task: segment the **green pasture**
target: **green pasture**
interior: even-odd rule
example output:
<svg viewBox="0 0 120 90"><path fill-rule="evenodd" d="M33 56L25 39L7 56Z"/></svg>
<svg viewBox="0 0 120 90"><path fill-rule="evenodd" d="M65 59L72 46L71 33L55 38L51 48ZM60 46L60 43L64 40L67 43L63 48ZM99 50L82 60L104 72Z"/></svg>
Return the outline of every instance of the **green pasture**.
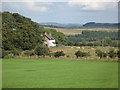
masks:
<svg viewBox="0 0 120 90"><path fill-rule="evenodd" d="M118 86L118 64L117 62L107 61L103 61L89 60L91 61L83 60L72 60L66 59L62 60L58 59L40 59L24 58L26 59L20 58L15 58L13 59L3 59L2 63L3 65L3 73L2 71L3 79L3 88L117 88Z"/></svg>

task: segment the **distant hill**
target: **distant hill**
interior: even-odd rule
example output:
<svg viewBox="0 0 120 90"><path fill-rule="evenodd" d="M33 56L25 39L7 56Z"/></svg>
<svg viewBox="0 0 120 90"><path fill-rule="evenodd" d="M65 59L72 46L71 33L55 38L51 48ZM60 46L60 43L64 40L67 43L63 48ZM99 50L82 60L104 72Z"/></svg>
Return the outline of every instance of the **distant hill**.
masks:
<svg viewBox="0 0 120 90"><path fill-rule="evenodd" d="M83 24L78 24L74 23L76 24L72 23L67 23L69 24L65 23L61 23L51 22L43 22L45 23L40 23L41 26L55 28L117 28L118 27L118 23L103 23L89 22L88 23L81 25Z"/></svg>
<svg viewBox="0 0 120 90"><path fill-rule="evenodd" d="M111 28L118 27L118 23L97 23L93 22L89 22L85 24L81 27L92 28Z"/></svg>
<svg viewBox="0 0 120 90"><path fill-rule="evenodd" d="M69 23L65 24L67 23L62 23L50 22L44 22L39 24L52 27L81 27L83 25L80 24L78 24L74 23L76 24L72 23Z"/></svg>

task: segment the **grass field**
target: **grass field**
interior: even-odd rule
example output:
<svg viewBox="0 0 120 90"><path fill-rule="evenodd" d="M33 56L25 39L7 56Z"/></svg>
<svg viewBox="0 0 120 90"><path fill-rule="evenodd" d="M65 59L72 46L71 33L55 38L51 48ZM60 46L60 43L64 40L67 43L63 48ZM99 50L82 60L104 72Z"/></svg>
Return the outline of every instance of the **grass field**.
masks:
<svg viewBox="0 0 120 90"><path fill-rule="evenodd" d="M118 29L116 28L84 28L86 29L82 28L75 28L71 29L63 28L55 28L56 30L65 34L66 35L70 35L81 34L81 32L85 30L92 31L118 31Z"/></svg>
<svg viewBox="0 0 120 90"><path fill-rule="evenodd" d="M77 60L72 60L48 59L33 59L25 58L27 59L19 58L16 58L12 59L3 59L3 88L117 88L118 86L118 66L117 62L105 61L95 61Z"/></svg>
<svg viewBox="0 0 120 90"><path fill-rule="evenodd" d="M80 48L79 46L59 46L61 47L56 47L50 48L51 53L52 52L62 51L67 55L64 57L61 58L66 58L66 56L68 56L69 54L69 58L76 59L75 52L77 52L79 50L83 52L89 52L90 54L91 55L87 57L83 57L83 59L91 60L92 59L99 60L99 57L96 55L95 50L97 49L101 50L105 52L109 52L110 49L114 49L116 52L118 49L119 48L111 47L102 47L96 46L98 47L94 46L95 47L84 46ZM104 60L118 60L118 58L111 59L109 58L104 58Z"/></svg>

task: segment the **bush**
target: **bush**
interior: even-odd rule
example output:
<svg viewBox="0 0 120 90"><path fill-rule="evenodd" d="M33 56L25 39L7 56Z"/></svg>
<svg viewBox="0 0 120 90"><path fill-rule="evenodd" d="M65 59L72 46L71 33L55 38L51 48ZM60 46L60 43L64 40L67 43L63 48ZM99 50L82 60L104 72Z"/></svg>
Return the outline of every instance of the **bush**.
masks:
<svg viewBox="0 0 120 90"><path fill-rule="evenodd" d="M113 50L115 49L111 49L108 53L108 56L111 58L113 58L117 56L117 53Z"/></svg>
<svg viewBox="0 0 120 90"><path fill-rule="evenodd" d="M12 53L11 53L7 55L6 54L5 58L14 58L14 54Z"/></svg>
<svg viewBox="0 0 120 90"><path fill-rule="evenodd" d="M120 50L118 50L117 53L118 58L120 58Z"/></svg>
<svg viewBox="0 0 120 90"><path fill-rule="evenodd" d="M13 57L13 55L12 51L7 51L3 49L2 52L2 58L4 58L10 55L12 55Z"/></svg>
<svg viewBox="0 0 120 90"><path fill-rule="evenodd" d="M79 57L83 57L91 55L90 54L85 52L77 51L75 54L77 58Z"/></svg>
<svg viewBox="0 0 120 90"><path fill-rule="evenodd" d="M22 51L15 49L10 52L14 53L12 54L16 56L20 55L20 52Z"/></svg>
<svg viewBox="0 0 120 90"><path fill-rule="evenodd" d="M98 57L102 58L107 57L107 53L103 52L102 51L97 49L95 52L96 53Z"/></svg>
<svg viewBox="0 0 120 90"><path fill-rule="evenodd" d="M2 50L2 58L3 58L9 54L4 50Z"/></svg>
<svg viewBox="0 0 120 90"><path fill-rule="evenodd" d="M20 55L20 53L21 51L16 49L10 50L4 50L3 48L2 53L2 58L6 57L6 56L10 57L9 56L11 57Z"/></svg>
<svg viewBox="0 0 120 90"><path fill-rule="evenodd" d="M94 46L94 43L89 42L88 44L87 42L87 46Z"/></svg>
<svg viewBox="0 0 120 90"><path fill-rule="evenodd" d="M106 58L107 57L107 53L103 52L102 51L103 56L101 57Z"/></svg>
<svg viewBox="0 0 120 90"><path fill-rule="evenodd" d="M49 54L48 52L48 56L52 57L53 55L54 57L54 53L50 52Z"/></svg>
<svg viewBox="0 0 120 90"><path fill-rule="evenodd" d="M71 55L67 55L67 58L71 57L69 56Z"/></svg>
<svg viewBox="0 0 120 90"><path fill-rule="evenodd" d="M23 53L27 56L31 56L35 55L34 51L27 50Z"/></svg>
<svg viewBox="0 0 120 90"><path fill-rule="evenodd" d="M62 51L57 51L59 52L55 52L54 55L56 57L65 56L65 53Z"/></svg>
<svg viewBox="0 0 120 90"><path fill-rule="evenodd" d="M67 45L70 46L74 46L75 44L76 43L72 41L68 41Z"/></svg>
<svg viewBox="0 0 120 90"><path fill-rule="evenodd" d="M49 54L49 48L47 46L39 45L35 48L35 50L34 51L36 55L40 56L44 56Z"/></svg>

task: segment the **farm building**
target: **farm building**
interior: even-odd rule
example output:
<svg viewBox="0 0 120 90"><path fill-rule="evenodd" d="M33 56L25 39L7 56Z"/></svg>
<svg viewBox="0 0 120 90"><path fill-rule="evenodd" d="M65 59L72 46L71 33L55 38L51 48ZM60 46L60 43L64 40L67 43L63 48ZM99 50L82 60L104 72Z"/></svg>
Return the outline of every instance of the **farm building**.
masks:
<svg viewBox="0 0 120 90"><path fill-rule="evenodd" d="M53 38L51 34L46 34L44 35L45 39L44 44L49 47L55 47L56 45L54 37Z"/></svg>

